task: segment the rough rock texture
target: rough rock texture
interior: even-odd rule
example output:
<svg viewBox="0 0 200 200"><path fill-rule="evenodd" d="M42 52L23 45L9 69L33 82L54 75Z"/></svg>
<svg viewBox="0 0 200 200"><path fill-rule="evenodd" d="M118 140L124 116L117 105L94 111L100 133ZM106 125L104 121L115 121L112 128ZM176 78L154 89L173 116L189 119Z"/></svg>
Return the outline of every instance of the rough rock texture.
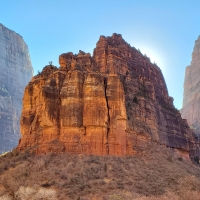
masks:
<svg viewBox="0 0 200 200"><path fill-rule="evenodd" d="M0 24L0 131L0 153L10 150L17 146L18 141L20 137L20 133L19 129L21 124L19 124L22 106L22 99L25 87L32 77L33 75L33 71L28 51L28 48L23 39L20 35Z"/></svg>
<svg viewBox="0 0 200 200"><path fill-rule="evenodd" d="M200 35L197 40L196 39L195 44L192 55L192 60L190 65L186 67L184 85L183 108L181 110L181 114L183 118L187 119L189 125L198 132L200 133Z"/></svg>
<svg viewBox="0 0 200 200"><path fill-rule="evenodd" d="M182 119L179 111L174 108L173 103L173 98L169 97L165 82L160 68L150 62L149 58L143 55L133 47L126 43L119 34L113 34L112 37L107 37L101 36L97 44L92 57L81 50L77 56L70 53L61 54L59 58L60 68L52 66L46 66L41 73L33 78L26 88L23 100L23 107L21 119L21 130L22 136L17 149L22 150L32 146L38 153L53 152L65 152L81 153L103 155L107 154L116 155L132 155L140 151L148 149L148 145L153 141L160 144L180 149L181 153L193 156L198 153L198 147L197 140L194 134L187 124L186 120Z"/></svg>

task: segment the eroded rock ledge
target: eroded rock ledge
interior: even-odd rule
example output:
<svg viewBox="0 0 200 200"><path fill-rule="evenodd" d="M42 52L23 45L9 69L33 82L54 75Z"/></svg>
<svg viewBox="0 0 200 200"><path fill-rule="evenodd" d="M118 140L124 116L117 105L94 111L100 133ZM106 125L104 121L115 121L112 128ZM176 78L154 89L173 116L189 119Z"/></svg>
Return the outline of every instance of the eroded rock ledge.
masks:
<svg viewBox="0 0 200 200"><path fill-rule="evenodd" d="M29 147L33 147L37 153L56 152L68 152L89 154L104 155L108 154L115 155L132 155L147 148L152 141L171 147L179 149L185 154L192 157L198 154L198 146L196 136L188 126L186 121L182 119L180 113L173 105L173 98L169 97L165 82L160 68L150 62L149 58L143 55L124 41L120 34L113 34L112 37L107 37L101 36L94 50L93 56L82 51L77 55L70 53L61 54L59 57L60 68L57 68L51 65L45 67L42 72L31 80L25 90L23 101L23 107L21 121L21 129L22 137L19 142L18 149L23 150Z"/></svg>

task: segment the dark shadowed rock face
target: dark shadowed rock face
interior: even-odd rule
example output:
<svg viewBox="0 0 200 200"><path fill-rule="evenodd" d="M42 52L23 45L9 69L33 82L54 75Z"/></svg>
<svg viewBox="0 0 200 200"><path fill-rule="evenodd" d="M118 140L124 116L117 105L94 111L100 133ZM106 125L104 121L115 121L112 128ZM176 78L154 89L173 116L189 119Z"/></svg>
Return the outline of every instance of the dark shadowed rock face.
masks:
<svg viewBox="0 0 200 200"><path fill-rule="evenodd" d="M53 152L69 152L102 155L110 154L113 155L132 155L138 152L147 149L149 144L153 141L160 144L179 149L187 155L194 156L198 151L198 147L194 133L189 128L185 120L182 119L180 113L173 105L173 98L169 97L165 82L160 68L150 62L149 58L144 56L138 51L125 42L120 34L113 34L112 37L107 37L101 36L97 44L92 57L81 50L77 56L70 53L63 54L59 56L60 69L50 65L44 68L41 74L34 77L26 88L23 100L23 107L21 119L21 129L22 137L18 146L18 150L23 150L29 147L34 147L38 153Z"/></svg>
<svg viewBox="0 0 200 200"><path fill-rule="evenodd" d="M22 105L22 99L25 87L32 77L33 75L33 71L28 51L28 48L23 39L20 35L0 24L0 153L11 150L17 146L18 141L20 137L19 127L20 127L19 121L21 113Z"/></svg>
<svg viewBox="0 0 200 200"><path fill-rule="evenodd" d="M191 64L187 67L185 72L184 89L183 103L183 107L181 111L181 114L183 118L187 119L189 125L200 133L200 35L197 40L196 39L195 44L192 55L192 59Z"/></svg>

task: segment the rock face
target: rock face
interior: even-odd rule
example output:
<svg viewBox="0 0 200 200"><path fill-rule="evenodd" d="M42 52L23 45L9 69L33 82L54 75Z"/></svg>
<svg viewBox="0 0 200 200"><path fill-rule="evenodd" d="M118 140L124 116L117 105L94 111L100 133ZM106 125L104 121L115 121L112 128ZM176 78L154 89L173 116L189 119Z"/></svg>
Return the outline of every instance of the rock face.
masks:
<svg viewBox="0 0 200 200"><path fill-rule="evenodd" d="M20 137L20 130L19 132L20 125L19 121L21 113L22 105L22 99L25 87L32 77L33 75L33 71L28 50L28 48L23 39L20 35L0 24L0 77L0 139L0 153L10 150L17 146L18 141Z"/></svg>
<svg viewBox="0 0 200 200"><path fill-rule="evenodd" d="M125 42L120 34L113 34L112 37L107 37L101 36L94 50L93 56L80 51L78 55L74 55L70 53L61 54L59 57L60 69L50 65L45 67L42 72L31 80L25 90L23 101L23 107L21 119L21 129L22 137L19 142L18 149L21 150L31 147L38 153L55 152L69 152L102 155L110 154L113 155L131 155L148 148L148 144L154 142L179 149L183 152L192 157L198 153L198 144L195 135L188 126L186 121L182 119L179 111L174 108L173 103L173 98L168 96L166 85L161 70L156 65L151 63L148 57L144 56L138 51Z"/></svg>
<svg viewBox="0 0 200 200"><path fill-rule="evenodd" d="M193 128L197 130L197 132L200 132L200 35L197 40L196 39L195 44L192 55L192 60L190 65L186 67L184 85L183 107L181 110L181 114L183 118L187 119L189 125Z"/></svg>

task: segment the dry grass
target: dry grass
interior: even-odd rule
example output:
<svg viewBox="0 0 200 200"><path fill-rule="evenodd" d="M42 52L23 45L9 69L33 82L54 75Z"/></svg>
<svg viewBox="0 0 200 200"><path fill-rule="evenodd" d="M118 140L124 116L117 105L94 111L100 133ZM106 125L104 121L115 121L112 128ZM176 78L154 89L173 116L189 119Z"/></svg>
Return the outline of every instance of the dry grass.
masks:
<svg viewBox="0 0 200 200"><path fill-rule="evenodd" d="M12 200L14 198L12 196L8 195L4 195L0 197L0 200Z"/></svg>
<svg viewBox="0 0 200 200"><path fill-rule="evenodd" d="M31 199L32 200L45 199L49 199L54 200L58 198L56 198L56 194L55 190L51 189L41 188L34 188L21 186L18 190L19 191L15 192L15 198L17 198L23 200L27 200Z"/></svg>
<svg viewBox="0 0 200 200"><path fill-rule="evenodd" d="M177 158L173 157L173 150L160 146L153 146L148 151L144 152L140 155L134 156L119 157L115 156L104 156L100 157L91 155L54 154L40 155L31 155L28 151L20 154L15 151L8 153L0 158L0 200L10 199L14 200L16 199L23 200L30 199L34 200L39 199L51 199L66 200L71 199L90 200L122 200L126 199L145 200L187 200L195 200L200 199L200 170L199 166L193 164Z"/></svg>

